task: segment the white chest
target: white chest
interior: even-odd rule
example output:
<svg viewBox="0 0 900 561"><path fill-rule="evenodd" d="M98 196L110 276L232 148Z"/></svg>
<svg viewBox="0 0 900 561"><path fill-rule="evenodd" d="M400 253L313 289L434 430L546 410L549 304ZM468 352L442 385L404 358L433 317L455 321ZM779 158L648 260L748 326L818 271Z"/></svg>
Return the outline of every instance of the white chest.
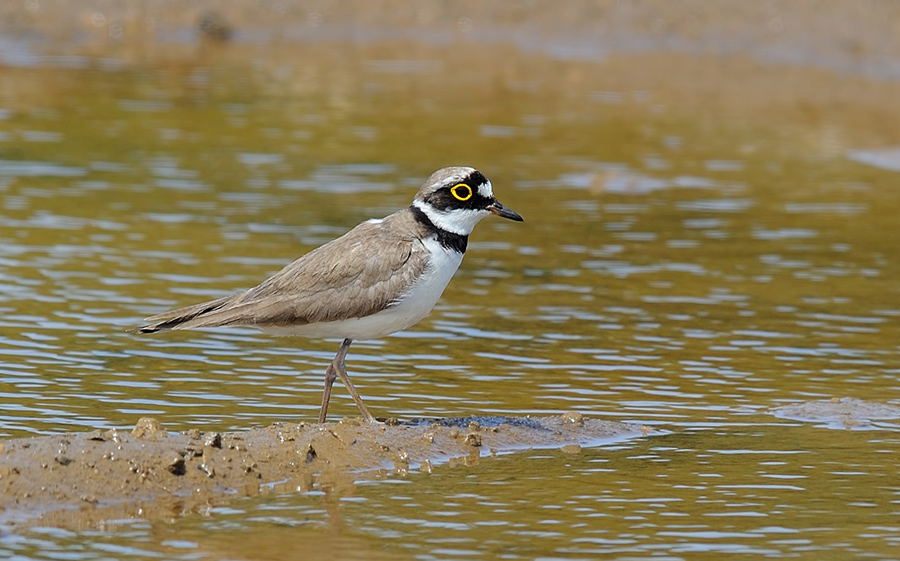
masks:
<svg viewBox="0 0 900 561"><path fill-rule="evenodd" d="M411 320L403 328L408 327L417 322L430 312L442 294L444 290L462 262L463 254L451 249L444 248L435 240L427 238L423 242L431 257L431 262L422 275L411 287L407 294L391 309L383 313L394 311Z"/></svg>

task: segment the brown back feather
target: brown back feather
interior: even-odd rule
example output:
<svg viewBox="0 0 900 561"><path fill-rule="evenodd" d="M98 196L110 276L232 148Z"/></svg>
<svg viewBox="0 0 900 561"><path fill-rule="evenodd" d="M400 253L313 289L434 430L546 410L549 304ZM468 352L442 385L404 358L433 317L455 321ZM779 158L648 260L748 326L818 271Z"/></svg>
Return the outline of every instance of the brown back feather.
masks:
<svg viewBox="0 0 900 561"><path fill-rule="evenodd" d="M299 258L257 286L245 292L150 317L140 331L146 333L169 329L228 326L265 326L298 325L371 315L389 306L413 284L427 266L425 249L421 241L424 231L407 208L380 220L364 222L347 233Z"/></svg>

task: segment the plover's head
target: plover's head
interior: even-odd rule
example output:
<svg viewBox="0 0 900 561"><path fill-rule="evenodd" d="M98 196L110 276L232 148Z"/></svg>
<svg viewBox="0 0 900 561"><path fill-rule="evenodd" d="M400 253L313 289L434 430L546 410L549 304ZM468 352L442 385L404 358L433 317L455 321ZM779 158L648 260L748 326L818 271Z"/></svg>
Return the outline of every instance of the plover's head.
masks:
<svg viewBox="0 0 900 561"><path fill-rule="evenodd" d="M511 220L522 221L523 217L501 204L493 195L491 182L480 172L470 167L447 167L433 173L420 188L413 201L413 206L422 211L436 227L460 235L469 235L480 220L491 213Z"/></svg>

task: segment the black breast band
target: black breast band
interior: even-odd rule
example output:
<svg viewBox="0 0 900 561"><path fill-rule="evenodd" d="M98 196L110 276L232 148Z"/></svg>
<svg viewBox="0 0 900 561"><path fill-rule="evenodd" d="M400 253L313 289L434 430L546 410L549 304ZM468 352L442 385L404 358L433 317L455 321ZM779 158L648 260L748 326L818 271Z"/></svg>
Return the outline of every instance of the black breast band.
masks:
<svg viewBox="0 0 900 561"><path fill-rule="evenodd" d="M454 250L462 254L466 252L468 236L454 233L437 227L425 213L425 212L415 206L411 205L410 208L417 221L424 226L429 233L434 235L440 244L445 248Z"/></svg>

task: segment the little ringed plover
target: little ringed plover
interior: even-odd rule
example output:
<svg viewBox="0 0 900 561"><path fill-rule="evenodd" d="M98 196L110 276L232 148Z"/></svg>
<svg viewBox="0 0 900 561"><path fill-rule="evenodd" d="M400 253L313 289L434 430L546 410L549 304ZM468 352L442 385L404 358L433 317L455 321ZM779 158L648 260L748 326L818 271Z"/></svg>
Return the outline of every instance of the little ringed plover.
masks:
<svg viewBox="0 0 900 561"><path fill-rule="evenodd" d="M339 375L365 420L375 422L350 380L345 367L345 358L353 340L379 338L412 326L430 312L462 261L469 235L480 220L490 214L517 221L524 220L520 215L501 204L493 195L491 182L480 172L470 167L447 167L432 174L419 189L410 206L381 219L372 219L362 223L342 236L317 248L296 260L257 286L244 292L152 316L138 329L141 334L172 330L230 326L251 326L276 335L344 339L335 357L327 369L319 422L325 422L333 382Z"/></svg>

